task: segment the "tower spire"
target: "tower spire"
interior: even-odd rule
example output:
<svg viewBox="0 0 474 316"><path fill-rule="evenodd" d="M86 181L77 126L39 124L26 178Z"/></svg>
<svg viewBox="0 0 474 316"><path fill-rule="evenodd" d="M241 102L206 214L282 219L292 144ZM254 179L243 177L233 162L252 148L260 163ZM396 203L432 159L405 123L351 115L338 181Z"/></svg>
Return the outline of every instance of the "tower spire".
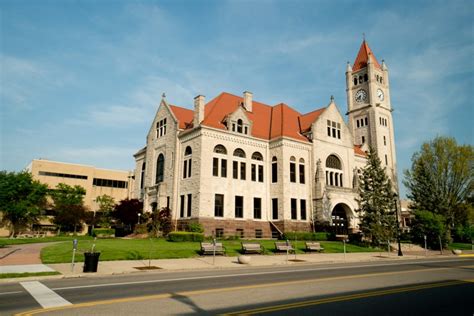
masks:
<svg viewBox="0 0 474 316"><path fill-rule="evenodd" d="M369 55L370 55L371 61L377 69L382 69L381 65L380 65L372 51L368 45L365 39L365 33L364 35L364 39L361 45L358 53L353 65L352 71L354 72L361 69L366 67L369 59Z"/></svg>

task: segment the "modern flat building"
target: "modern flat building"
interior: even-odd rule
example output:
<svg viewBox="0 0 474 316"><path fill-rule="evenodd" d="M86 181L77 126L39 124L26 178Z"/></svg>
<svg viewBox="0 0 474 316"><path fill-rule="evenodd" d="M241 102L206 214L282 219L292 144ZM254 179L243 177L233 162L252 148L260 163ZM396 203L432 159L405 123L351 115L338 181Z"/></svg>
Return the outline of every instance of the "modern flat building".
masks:
<svg viewBox="0 0 474 316"><path fill-rule="evenodd" d="M284 103L270 105L253 100L253 93L245 92L241 97L224 92L207 103L201 94L194 99L194 110L172 105L163 96L146 139L146 146L134 155L136 162L134 195L144 201L144 212L168 206L179 229L191 222L199 222L204 226L206 235L236 235L247 238L272 237L286 231L310 230L313 222L328 223L341 233L357 230L358 220L358 178L360 170L366 165L366 153L369 145L375 147L388 175L396 182L396 159L387 65L383 62L379 63L364 40L352 67L348 62L346 72L348 124L331 97L328 105L305 114Z"/></svg>
<svg viewBox="0 0 474 316"><path fill-rule="evenodd" d="M106 194L114 198L116 202L127 198L131 198L131 191L133 187L133 173L129 171L112 170L96 168L92 166L52 161L40 159L35 159L25 168L32 173L33 178L47 185L50 189L54 189L59 183L64 183L70 185L80 185L87 191L84 200L84 205L91 211L95 211L99 208L96 202L96 197Z"/></svg>

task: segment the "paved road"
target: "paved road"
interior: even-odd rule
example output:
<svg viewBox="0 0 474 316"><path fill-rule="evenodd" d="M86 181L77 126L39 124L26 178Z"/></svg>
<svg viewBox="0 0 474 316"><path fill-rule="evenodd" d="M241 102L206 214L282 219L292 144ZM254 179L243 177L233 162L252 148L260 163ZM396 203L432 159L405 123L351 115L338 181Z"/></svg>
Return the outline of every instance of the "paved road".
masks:
<svg viewBox="0 0 474 316"><path fill-rule="evenodd" d="M270 267L178 272L138 273L131 275L97 278L84 278L49 280L43 282L3 284L0 294L0 313L6 315L33 310L39 313L47 311L47 315L124 315L135 314L146 315L169 314L213 314L241 312L256 313L314 314L318 311L323 314L336 314L347 312L354 314L404 314L408 311L418 314L426 312L426 305L431 308L430 313L445 314L447 309L457 308L452 315L462 314L471 315L474 311L474 258L452 258L448 259L407 261L392 263L367 263L327 265L304 265L285 267ZM64 306L54 310L42 309L31 293L37 296L42 304L48 306ZM40 295L50 297L49 301L42 300Z"/></svg>

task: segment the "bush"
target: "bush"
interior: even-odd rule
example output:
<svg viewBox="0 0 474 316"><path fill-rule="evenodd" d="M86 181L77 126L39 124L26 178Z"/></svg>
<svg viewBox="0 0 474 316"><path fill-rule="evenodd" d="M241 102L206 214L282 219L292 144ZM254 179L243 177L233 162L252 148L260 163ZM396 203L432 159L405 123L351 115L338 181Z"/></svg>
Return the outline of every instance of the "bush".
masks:
<svg viewBox="0 0 474 316"><path fill-rule="evenodd" d="M93 237L97 237L106 236L104 237L114 236L115 234L115 229L107 228L94 228L92 235Z"/></svg>
<svg viewBox="0 0 474 316"><path fill-rule="evenodd" d="M147 224L145 223L143 224L138 224L135 226L134 233L137 234L147 234L148 232Z"/></svg>
<svg viewBox="0 0 474 316"><path fill-rule="evenodd" d="M446 233L444 218L440 215L427 211L415 211L415 216L412 222L412 229L411 233L414 242L424 247L424 236L427 236L427 244L428 248L435 250L440 249L439 242L440 237L443 247L448 244Z"/></svg>
<svg viewBox="0 0 474 316"><path fill-rule="evenodd" d="M295 236L297 240L303 240L312 241L310 240L319 241L324 241L328 240L328 238L329 234L325 232L319 232L315 233L311 232L288 232L283 235L284 240L285 239L291 240L295 240Z"/></svg>
<svg viewBox="0 0 474 316"><path fill-rule="evenodd" d="M178 242L193 241L198 242L202 242L204 239L204 234L200 233L190 232L170 232L168 235L168 239L169 241Z"/></svg>
<svg viewBox="0 0 474 316"><path fill-rule="evenodd" d="M187 227L187 231L190 232L202 233L204 232L204 228L203 228L202 224L195 222L191 222L193 223L189 223Z"/></svg>

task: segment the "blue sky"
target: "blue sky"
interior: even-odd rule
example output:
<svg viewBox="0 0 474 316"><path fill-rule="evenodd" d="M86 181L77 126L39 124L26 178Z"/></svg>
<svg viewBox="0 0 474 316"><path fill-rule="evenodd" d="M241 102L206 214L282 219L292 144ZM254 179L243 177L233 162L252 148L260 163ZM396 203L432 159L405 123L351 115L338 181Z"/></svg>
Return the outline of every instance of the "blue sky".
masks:
<svg viewBox="0 0 474 316"><path fill-rule="evenodd" d="M474 60L474 1L123 1L16 1L2 0L0 4L1 15L0 44L0 97L1 113L0 169L21 170L34 158L40 158L93 165L104 168L134 169L133 154L145 144L145 137L164 91L170 103L190 108L194 95L205 94L208 101L223 91L239 95L246 90L252 91L255 100L270 104L285 102L303 113L325 106L333 94L342 113L346 112L345 69L347 60L353 63L364 33L378 61L385 60L389 68L399 173L410 166L411 156L423 142L439 135L453 136L461 143L473 143L473 110L472 101Z"/></svg>

